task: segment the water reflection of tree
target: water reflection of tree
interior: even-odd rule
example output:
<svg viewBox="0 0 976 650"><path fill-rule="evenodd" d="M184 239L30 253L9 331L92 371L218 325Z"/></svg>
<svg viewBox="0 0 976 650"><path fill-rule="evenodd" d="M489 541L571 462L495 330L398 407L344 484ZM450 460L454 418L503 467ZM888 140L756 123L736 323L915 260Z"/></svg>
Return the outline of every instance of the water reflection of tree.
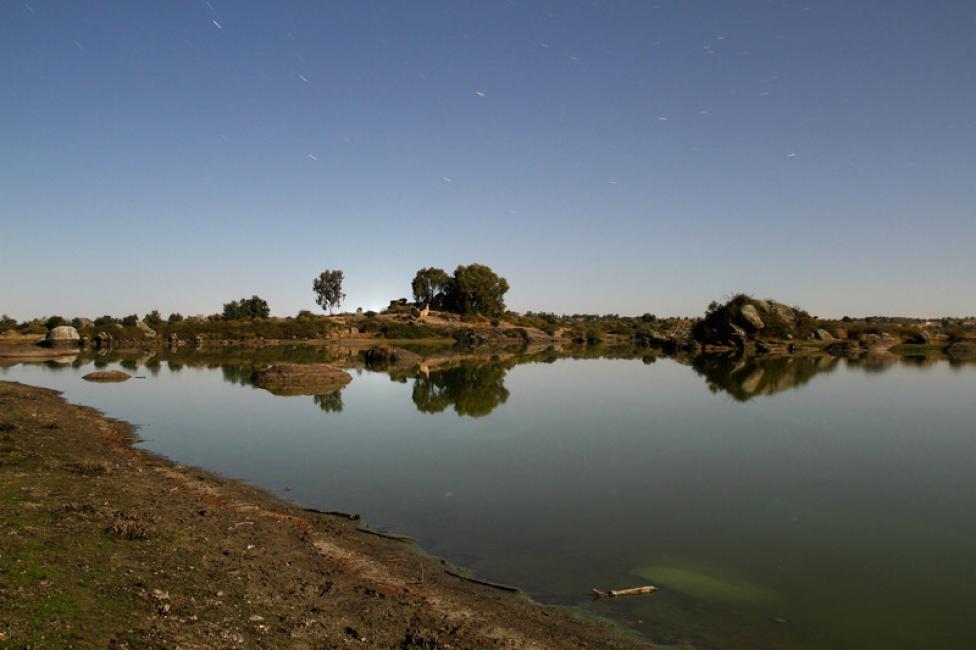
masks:
<svg viewBox="0 0 976 650"><path fill-rule="evenodd" d="M504 387L504 378L509 368L499 360L485 363L464 363L459 366L443 370L431 372L429 376L415 377L412 398L418 410L427 413L439 413L453 405L458 415L476 417L487 415L500 405L506 402L510 392Z"/></svg>
<svg viewBox="0 0 976 650"><path fill-rule="evenodd" d="M252 383L250 378L254 370L253 366L237 365L221 365L222 378L226 382L239 385L249 385Z"/></svg>
<svg viewBox="0 0 976 650"><path fill-rule="evenodd" d="M817 374L834 370L838 366L839 358L825 355L769 357L745 356L701 355L692 359L692 367L700 374L704 376L709 387L714 392L725 391L738 401L747 401L759 395L770 395L806 384Z"/></svg>
<svg viewBox="0 0 976 650"><path fill-rule="evenodd" d="M341 391L336 391L329 394L313 396L314 401L323 412L342 412L343 408L343 402L341 394Z"/></svg>

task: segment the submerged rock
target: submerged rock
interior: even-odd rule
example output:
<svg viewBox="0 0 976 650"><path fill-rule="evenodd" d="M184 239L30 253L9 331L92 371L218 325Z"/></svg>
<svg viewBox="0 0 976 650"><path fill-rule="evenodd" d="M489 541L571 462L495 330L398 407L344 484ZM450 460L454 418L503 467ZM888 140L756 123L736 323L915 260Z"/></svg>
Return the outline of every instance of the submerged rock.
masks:
<svg viewBox="0 0 976 650"><path fill-rule="evenodd" d="M83 376L82 379L93 382L120 382L128 380L131 376L125 372L114 370L116 371L99 371L90 373Z"/></svg>
<svg viewBox="0 0 976 650"><path fill-rule="evenodd" d="M329 364L278 364L253 372L251 379L255 385L277 395L324 395L337 391L347 384L352 378L350 374Z"/></svg>

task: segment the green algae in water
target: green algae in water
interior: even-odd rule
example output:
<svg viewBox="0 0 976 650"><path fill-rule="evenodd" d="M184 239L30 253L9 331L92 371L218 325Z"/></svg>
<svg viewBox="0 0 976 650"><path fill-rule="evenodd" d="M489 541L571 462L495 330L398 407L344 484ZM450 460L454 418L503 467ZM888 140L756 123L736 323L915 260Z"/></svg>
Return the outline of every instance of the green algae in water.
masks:
<svg viewBox="0 0 976 650"><path fill-rule="evenodd" d="M725 572L711 569L705 570L699 567L674 565L670 566L660 565L643 567L633 570L634 574L650 581L657 586L662 586L701 600L729 605L750 606L767 604L780 598L776 592Z"/></svg>

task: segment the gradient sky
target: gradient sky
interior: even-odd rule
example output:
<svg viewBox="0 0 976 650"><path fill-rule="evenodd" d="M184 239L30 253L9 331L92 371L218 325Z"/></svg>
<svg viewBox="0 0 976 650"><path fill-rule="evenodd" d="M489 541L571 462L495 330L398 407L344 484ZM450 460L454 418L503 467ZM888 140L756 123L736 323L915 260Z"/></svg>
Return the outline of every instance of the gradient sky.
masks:
<svg viewBox="0 0 976 650"><path fill-rule="evenodd" d="M19 318L44 314L213 313L227 300L258 293L281 315L314 308L311 279L326 267L346 271L347 308L374 308L409 292L409 281L420 266L483 262L509 279L511 309L699 315L710 301L740 290L801 305L815 314L969 315L976 309L976 2L886 0L551 2L426 1L378 2L96 2L11 0L0 5L0 310Z"/></svg>

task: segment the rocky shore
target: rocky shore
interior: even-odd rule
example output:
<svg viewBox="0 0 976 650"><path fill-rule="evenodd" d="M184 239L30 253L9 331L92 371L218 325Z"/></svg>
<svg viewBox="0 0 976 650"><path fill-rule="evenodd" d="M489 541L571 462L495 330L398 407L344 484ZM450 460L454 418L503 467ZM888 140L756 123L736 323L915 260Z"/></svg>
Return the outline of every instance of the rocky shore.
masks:
<svg viewBox="0 0 976 650"><path fill-rule="evenodd" d="M68 404L55 391L0 381L0 523L0 641L16 647L66 647L463 648L493 646L527 648L629 648L643 645L601 624L578 620L563 612L538 606L515 593L471 582L435 558L425 556L406 543L376 535L349 516L311 512L277 500L257 489L176 464L132 447L133 433L130 425L107 418L90 408Z"/></svg>

